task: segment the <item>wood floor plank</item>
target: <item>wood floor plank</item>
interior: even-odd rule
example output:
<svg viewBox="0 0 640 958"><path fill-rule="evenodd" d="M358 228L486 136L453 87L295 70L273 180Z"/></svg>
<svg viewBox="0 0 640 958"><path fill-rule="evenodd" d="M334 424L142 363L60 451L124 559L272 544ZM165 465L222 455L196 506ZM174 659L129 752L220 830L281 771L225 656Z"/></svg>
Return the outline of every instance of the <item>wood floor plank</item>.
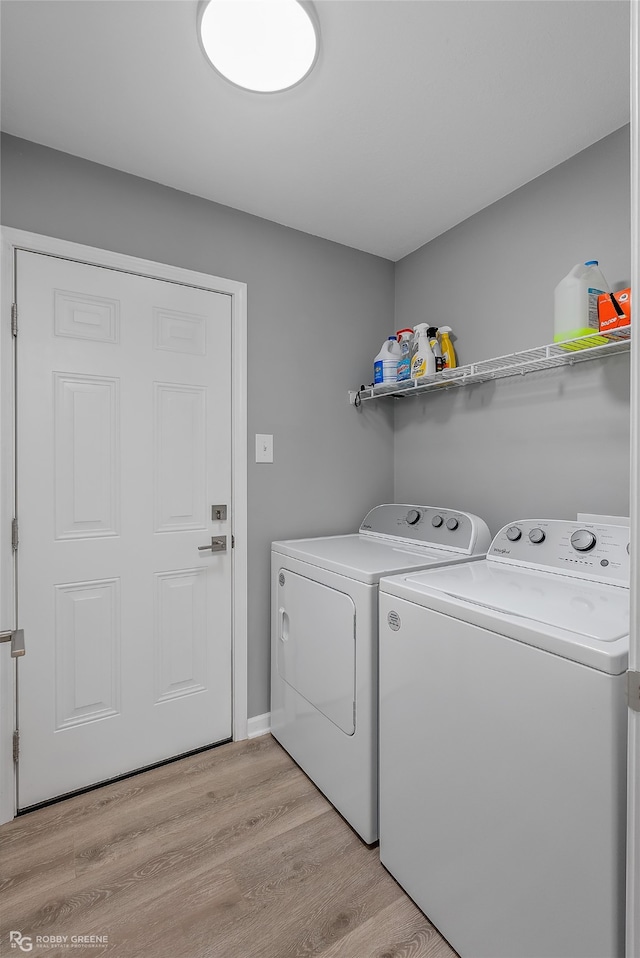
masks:
<svg viewBox="0 0 640 958"><path fill-rule="evenodd" d="M3 848L0 840L0 901L5 901L13 895L18 896L25 893L42 895L52 891L76 877L73 841L71 834L66 842L58 835L53 834L39 839L37 845L31 842L25 842L20 846L15 846L10 850Z"/></svg>
<svg viewBox="0 0 640 958"><path fill-rule="evenodd" d="M39 933L44 933L45 928L72 914L77 921L83 921L87 913L98 906L108 912L124 901L145 904L149 895L162 893L185 873L196 875L213 864L221 865L238 853L258 846L264 841L285 832L291 823L299 824L326 810L324 800L308 788L307 783L297 780L294 787L288 783L287 795L279 795L277 786L270 799L265 798L261 808L247 817L246 807L239 819L228 820L222 825L207 816L189 819L180 831L139 848L130 848L128 856L119 856L115 861L106 856L101 868L78 876L76 880L64 886L63 893L50 899L45 908L39 908L37 898L21 894L13 907L21 921Z"/></svg>
<svg viewBox="0 0 640 958"><path fill-rule="evenodd" d="M332 944L320 952L319 958L356 958L361 955L370 958L457 958L455 952L407 896L403 896L400 900L387 907L368 921L359 925L338 942Z"/></svg>
<svg viewBox="0 0 640 958"><path fill-rule="evenodd" d="M148 849L167 850L185 841L190 832L201 823L210 831L209 822L215 823L215 830L221 838L224 827L233 825L244 812L244 820L268 814L272 806L307 799L321 810L322 803L313 787L298 776L297 771L289 766L275 771L269 778L248 784L240 796L235 788L231 792L221 787L201 793L188 790L173 798L172 803L162 803L131 812L124 818L101 824L99 831L85 827L78 831L74 839L78 875L144 852Z"/></svg>
<svg viewBox="0 0 640 958"><path fill-rule="evenodd" d="M344 958L456 958L454 953L379 863L378 850L365 845L270 735L245 742L231 743L33 812L0 827L0 956L8 952L9 930L33 937L32 958L101 958ZM106 935L109 940L100 947L61 948L35 944L36 935Z"/></svg>
<svg viewBox="0 0 640 958"><path fill-rule="evenodd" d="M339 940L353 928L372 917L387 906L400 898L403 894L390 876L382 868L363 846L348 864L341 860L328 862L314 874L314 880L297 883L294 892L290 887L280 886L278 895L272 894L266 903L262 898L253 899L251 912L244 920L221 930L205 925L195 943L201 945L203 932L211 945L213 954L228 955L250 955L254 958L294 958L318 955L329 943Z"/></svg>
<svg viewBox="0 0 640 958"><path fill-rule="evenodd" d="M283 893L290 895L295 894L295 886L300 883L313 881L317 871L328 863L343 859L346 867L352 867L350 856L364 847L355 832L332 809L325 814L298 827L289 829L274 841L265 843L257 857L252 850L233 859L229 866L248 900L263 902L275 899Z"/></svg>

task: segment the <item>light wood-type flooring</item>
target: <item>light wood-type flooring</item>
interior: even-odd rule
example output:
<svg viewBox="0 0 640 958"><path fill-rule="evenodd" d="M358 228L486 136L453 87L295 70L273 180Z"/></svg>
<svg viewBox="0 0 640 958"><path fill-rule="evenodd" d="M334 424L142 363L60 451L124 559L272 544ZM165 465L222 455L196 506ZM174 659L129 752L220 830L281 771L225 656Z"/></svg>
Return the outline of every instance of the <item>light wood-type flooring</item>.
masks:
<svg viewBox="0 0 640 958"><path fill-rule="evenodd" d="M377 847L367 847L269 734L246 742L226 744L19 817L0 828L0 956L18 956L27 952L9 944L11 931L20 932L31 956L98 958L102 955L124 958L455 958L454 952L380 864ZM66 947L37 943L37 936L68 936ZM74 936L107 936L101 945L71 942Z"/></svg>

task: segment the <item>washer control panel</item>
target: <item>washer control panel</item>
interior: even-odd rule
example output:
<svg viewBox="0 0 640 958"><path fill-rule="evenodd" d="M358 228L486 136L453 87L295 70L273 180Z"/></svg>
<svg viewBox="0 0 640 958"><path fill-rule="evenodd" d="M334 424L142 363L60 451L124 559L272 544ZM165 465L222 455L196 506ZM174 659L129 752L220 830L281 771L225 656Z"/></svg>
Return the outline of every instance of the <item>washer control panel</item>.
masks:
<svg viewBox="0 0 640 958"><path fill-rule="evenodd" d="M472 514L447 508L408 504L385 504L374 507L367 515L360 526L359 534L396 539L405 544L409 542L416 545L447 549L471 555L484 554L488 548L491 538L489 530L483 520Z"/></svg>
<svg viewBox="0 0 640 958"><path fill-rule="evenodd" d="M630 534L628 526L555 520L526 519L514 521L501 529L492 542L486 558L504 563L566 574L574 576L628 587L630 575Z"/></svg>

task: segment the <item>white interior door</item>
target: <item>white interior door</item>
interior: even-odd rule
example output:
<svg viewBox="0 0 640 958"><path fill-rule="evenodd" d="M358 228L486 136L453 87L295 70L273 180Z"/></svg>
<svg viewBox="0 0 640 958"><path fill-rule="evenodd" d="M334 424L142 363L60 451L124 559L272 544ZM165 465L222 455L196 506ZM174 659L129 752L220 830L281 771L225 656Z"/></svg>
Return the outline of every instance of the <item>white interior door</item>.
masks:
<svg viewBox="0 0 640 958"><path fill-rule="evenodd" d="M231 297L225 294L20 250L15 264L19 325L17 373L18 604L29 652L19 663L18 692L19 731L18 806L23 808L231 736L231 526L211 508L223 504L231 517ZM199 551L214 537L227 536L227 552Z"/></svg>

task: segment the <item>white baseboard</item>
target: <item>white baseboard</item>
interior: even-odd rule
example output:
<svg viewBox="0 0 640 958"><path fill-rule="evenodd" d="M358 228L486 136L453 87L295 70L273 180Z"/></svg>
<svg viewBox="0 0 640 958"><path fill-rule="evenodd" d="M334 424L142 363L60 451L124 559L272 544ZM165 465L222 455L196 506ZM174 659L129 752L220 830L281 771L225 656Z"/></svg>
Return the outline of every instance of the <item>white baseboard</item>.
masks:
<svg viewBox="0 0 640 958"><path fill-rule="evenodd" d="M248 719L247 726L247 736L249 739L263 735L271 731L271 717L270 712L262 715L255 716Z"/></svg>

